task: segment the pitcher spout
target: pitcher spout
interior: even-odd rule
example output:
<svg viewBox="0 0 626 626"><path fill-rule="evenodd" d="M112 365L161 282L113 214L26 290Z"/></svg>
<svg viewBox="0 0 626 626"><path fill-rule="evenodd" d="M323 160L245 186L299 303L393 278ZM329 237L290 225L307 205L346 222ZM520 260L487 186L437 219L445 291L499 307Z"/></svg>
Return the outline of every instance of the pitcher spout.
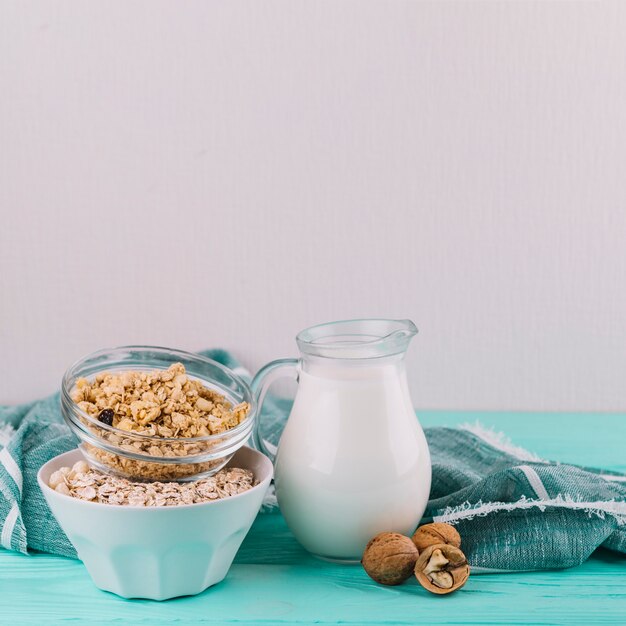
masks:
<svg viewBox="0 0 626 626"><path fill-rule="evenodd" d="M408 342L419 332L416 326L410 319L404 319L402 320L387 320L391 324L397 324L397 329L391 331L387 336L383 338L383 341L396 341L405 338Z"/></svg>
<svg viewBox="0 0 626 626"><path fill-rule="evenodd" d="M412 337L416 335L418 331L414 323L407 319L400 320L384 319L359 319L334 322L318 325L307 329L298 334L297 339L298 346L303 354L327 358L350 359L367 359L393 355L405 352Z"/></svg>

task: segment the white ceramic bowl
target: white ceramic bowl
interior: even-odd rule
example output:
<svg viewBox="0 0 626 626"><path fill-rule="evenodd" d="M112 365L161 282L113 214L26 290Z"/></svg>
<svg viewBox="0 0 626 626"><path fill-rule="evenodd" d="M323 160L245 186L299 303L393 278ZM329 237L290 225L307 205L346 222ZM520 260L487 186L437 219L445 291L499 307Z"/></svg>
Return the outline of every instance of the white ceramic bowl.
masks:
<svg viewBox="0 0 626 626"><path fill-rule="evenodd" d="M126 598L146 598L160 600L198 593L224 579L244 538L249 530L260 508L274 471L270 459L247 446L238 450L228 465L252 470L259 484L247 491L221 500L204 503L166 507L129 507L87 502L55 492L48 485L50 475L59 468L72 465L84 457L78 449L58 456L43 465L38 473L38 482L51 510L85 565L96 586Z"/></svg>

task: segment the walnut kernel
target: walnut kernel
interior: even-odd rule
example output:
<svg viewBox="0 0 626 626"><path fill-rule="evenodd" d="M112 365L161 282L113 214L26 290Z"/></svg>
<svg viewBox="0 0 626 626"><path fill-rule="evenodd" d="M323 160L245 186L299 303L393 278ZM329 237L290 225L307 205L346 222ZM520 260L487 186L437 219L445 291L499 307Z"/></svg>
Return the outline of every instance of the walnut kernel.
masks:
<svg viewBox="0 0 626 626"><path fill-rule="evenodd" d="M424 588L432 593L441 595L451 593L464 585L470 574L470 569L465 556L459 548L449 544L436 544L428 547L421 553L415 565L415 575L418 581Z"/></svg>

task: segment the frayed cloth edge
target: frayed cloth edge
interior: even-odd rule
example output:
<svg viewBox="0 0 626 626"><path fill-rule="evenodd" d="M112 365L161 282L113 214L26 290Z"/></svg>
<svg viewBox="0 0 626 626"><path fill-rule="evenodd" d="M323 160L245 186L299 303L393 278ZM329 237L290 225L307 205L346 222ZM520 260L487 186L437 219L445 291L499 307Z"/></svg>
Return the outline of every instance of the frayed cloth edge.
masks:
<svg viewBox="0 0 626 626"><path fill-rule="evenodd" d="M604 501L581 501L560 494L549 500L536 500L523 497L514 503L496 502L484 503L480 501L474 504L468 502L454 507L447 507L441 514L433 516L433 521L454 524L462 520L470 520L476 517L484 517L492 513L503 511L522 510L534 508L538 508L543 512L548 508L564 508L572 510L582 510L590 516L594 515L603 519L608 515L614 517L620 526L626 524L626 502L619 502L614 500Z"/></svg>
<svg viewBox="0 0 626 626"><path fill-rule="evenodd" d="M460 425L459 429L470 432L484 441L493 447L514 457L520 460L530 462L547 462L535 454L523 448L512 443L511 439L505 434L483 426L480 422L476 421L474 424L466 423Z"/></svg>

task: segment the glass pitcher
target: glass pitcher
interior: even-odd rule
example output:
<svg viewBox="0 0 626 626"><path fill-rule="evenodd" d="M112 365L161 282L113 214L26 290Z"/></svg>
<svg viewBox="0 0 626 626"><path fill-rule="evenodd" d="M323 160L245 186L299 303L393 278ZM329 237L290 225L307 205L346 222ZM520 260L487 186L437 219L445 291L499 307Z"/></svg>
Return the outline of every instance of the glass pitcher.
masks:
<svg viewBox="0 0 626 626"><path fill-rule="evenodd" d="M282 359L269 363L258 372L251 385L260 411L265 393L272 382L285 374L295 377L299 384L292 410L281 437L275 459L275 481L278 504L289 527L300 543L315 556L338 561L359 561L368 540L381 531L394 531L410 535L418 524L428 501L431 479L430 455L424 434L415 414L407 385L404 356L411 339L418 331L410 320L364 319L323 324L301 331L296 339L301 355L301 359ZM258 419L255 436L257 446L272 458L272 454L259 434Z"/></svg>

